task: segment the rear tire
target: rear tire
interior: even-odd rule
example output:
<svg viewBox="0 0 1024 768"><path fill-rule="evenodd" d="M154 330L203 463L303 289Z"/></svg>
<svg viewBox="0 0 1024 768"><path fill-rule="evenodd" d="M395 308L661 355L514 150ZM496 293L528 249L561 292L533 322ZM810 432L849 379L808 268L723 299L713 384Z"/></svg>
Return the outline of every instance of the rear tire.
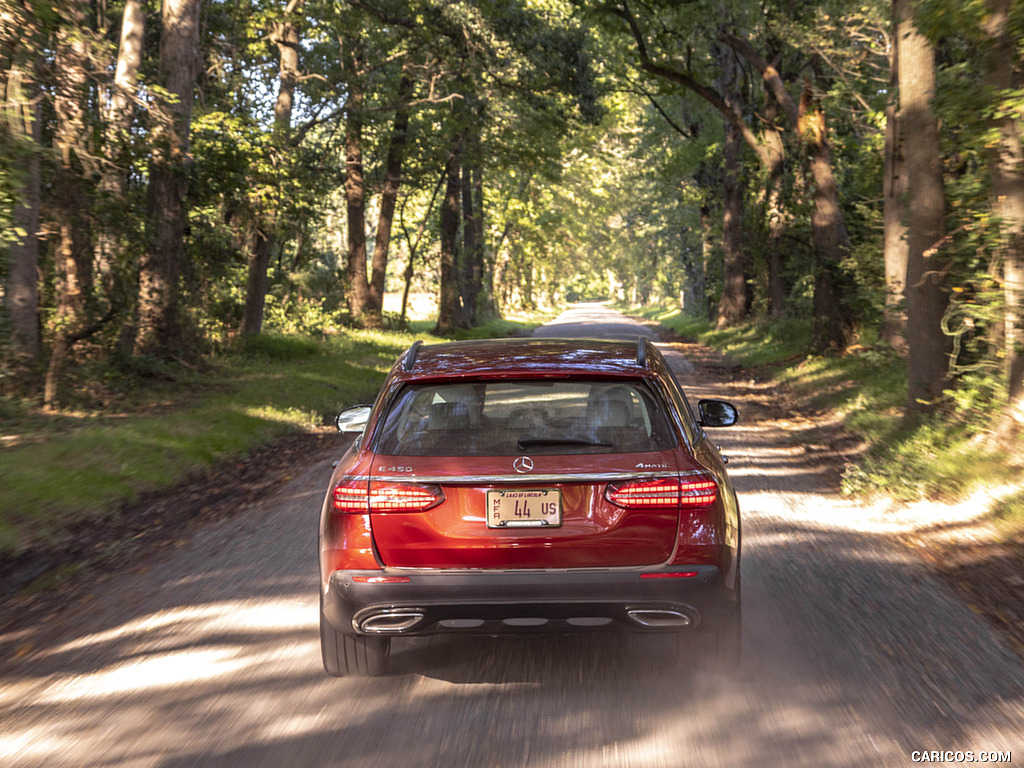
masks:
<svg viewBox="0 0 1024 768"><path fill-rule="evenodd" d="M699 630L679 633L678 642L678 662L681 667L720 672L730 672L739 668L742 654L742 605L740 583L737 575L736 589L737 599L733 611L725 623L718 628L706 631Z"/></svg>
<svg viewBox="0 0 1024 768"><path fill-rule="evenodd" d="M742 629L741 607L737 605L729 619L720 627L714 630L685 632L679 632L678 655L680 667L720 672L729 672L738 668L741 661Z"/></svg>
<svg viewBox="0 0 1024 768"><path fill-rule="evenodd" d="M327 620L321 608L320 615L320 635L323 666L326 673L336 677L350 676L367 677L374 677L386 674L389 662L391 641L389 637L350 635L339 631Z"/></svg>

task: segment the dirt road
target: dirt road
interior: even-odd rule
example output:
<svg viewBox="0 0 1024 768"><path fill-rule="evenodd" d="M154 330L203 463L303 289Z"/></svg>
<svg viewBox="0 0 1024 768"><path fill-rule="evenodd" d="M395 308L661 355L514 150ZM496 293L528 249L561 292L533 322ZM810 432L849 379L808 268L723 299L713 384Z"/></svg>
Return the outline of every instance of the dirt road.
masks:
<svg viewBox="0 0 1024 768"><path fill-rule="evenodd" d="M893 520L837 496L832 464L817 460L817 449L794 442L792 424L779 417L768 390L755 382L736 381L697 358L698 350L664 345L689 392L734 400L741 409L742 425L716 433L729 457L744 513L744 664L734 675L685 675L667 670L671 650L662 638L594 637L535 639L446 638L395 642L393 675L378 679L328 679L321 671L318 651L315 546L317 516L331 464L343 441L321 451L234 516L199 527L173 547L103 577L85 574L60 607L46 600L25 604L33 618L0 632L0 764L7 766L232 767L483 768L746 766L909 766L931 751L970 753L977 762L1000 755L1024 761L1024 665L892 535ZM583 305L541 331L547 335L628 336L651 332L597 305Z"/></svg>

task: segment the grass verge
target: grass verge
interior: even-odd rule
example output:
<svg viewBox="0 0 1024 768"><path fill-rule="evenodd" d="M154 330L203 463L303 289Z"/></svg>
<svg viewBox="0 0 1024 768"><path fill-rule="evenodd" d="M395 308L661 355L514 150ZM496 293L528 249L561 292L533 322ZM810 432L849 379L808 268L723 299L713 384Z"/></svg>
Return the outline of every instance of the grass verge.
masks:
<svg viewBox="0 0 1024 768"><path fill-rule="evenodd" d="M241 457L281 436L327 425L343 406L372 401L395 359L416 339L445 341L429 335L430 323L418 323L408 332L357 330L322 340L279 335L249 338L239 350L210 360L201 372L182 369L151 371L144 387L135 386L100 411L48 414L24 410L6 415L0 436L0 559L60 540L70 528L107 515L145 492L166 488L222 462ZM494 321L457 337L478 338L526 334L544 319L524 317Z"/></svg>
<svg viewBox="0 0 1024 768"><path fill-rule="evenodd" d="M868 342L854 346L843 356L817 357L805 355L811 332L811 319L786 319L716 331L709 322L683 316L677 308L649 307L631 311L661 324L683 337L692 338L724 352L733 362L784 384L810 411L837 413L845 430L860 439L864 447L860 460L845 469L842 486L844 493L862 496L884 496L905 501L921 499L960 499L1019 484L1024 470L1024 440L996 439L988 427L994 414L966 391L950 399L949 407L940 414L911 425L902 417L906 386L906 363L885 346ZM992 516L1008 540L1024 541L1024 491L990 501Z"/></svg>

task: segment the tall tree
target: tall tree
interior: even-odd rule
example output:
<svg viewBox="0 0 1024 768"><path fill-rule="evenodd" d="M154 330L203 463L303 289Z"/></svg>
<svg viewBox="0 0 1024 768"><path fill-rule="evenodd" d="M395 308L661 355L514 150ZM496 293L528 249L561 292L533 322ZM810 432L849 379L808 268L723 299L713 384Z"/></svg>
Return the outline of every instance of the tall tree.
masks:
<svg viewBox="0 0 1024 768"><path fill-rule="evenodd" d="M51 409L55 406L60 372L66 356L75 342L92 333L89 315L94 303L92 236L88 182L95 172L89 122L90 105L88 96L89 36L86 20L89 6L87 0L70 0L62 9L62 23L57 34L55 57L56 72L54 102L56 121L54 141L60 160L55 211L59 236L56 252L56 304L52 327L52 341L43 399L44 408Z"/></svg>
<svg viewBox="0 0 1024 768"><path fill-rule="evenodd" d="M786 155L782 129L778 121L780 108L777 97L770 89L766 89L763 126L763 139L767 176L765 187L760 197L768 234L768 312L773 317L782 317L786 298L785 285L783 275L786 249L784 239L789 217L783 202L783 187Z"/></svg>
<svg viewBox="0 0 1024 768"><path fill-rule="evenodd" d="M351 35L342 39L343 50L342 55L348 92L345 107L345 189L348 229L348 251L349 309L353 318L360 322L364 320L370 304L369 284L367 270L366 221L366 199L363 159L364 107L365 103L362 42L356 37Z"/></svg>
<svg viewBox="0 0 1024 768"><path fill-rule="evenodd" d="M849 253L850 243L839 199L838 189L832 169L832 162L824 111L813 93L813 87L808 79L801 100L797 125L806 147L814 189L814 208L811 218L812 236L815 250L814 317L811 345L812 350L819 353L845 349L852 329L849 314L844 306L845 282L842 263Z"/></svg>
<svg viewBox="0 0 1024 768"><path fill-rule="evenodd" d="M992 203L1001 228L1004 300L1004 365L1010 406L1007 416L1024 428L1024 143L1019 116L1013 114L1012 101L1020 98L1024 82L1021 72L1024 62L1011 25L1011 0L987 0L986 7L988 12L982 23L982 31L988 39L985 51L985 78L994 104L992 122L997 139L990 143L989 155Z"/></svg>
<svg viewBox="0 0 1024 768"><path fill-rule="evenodd" d="M185 238L188 225L188 212L186 204L189 137L194 99L194 88L199 66L199 16L202 0L162 0L158 80L163 88L153 98L152 152L150 160L147 206L147 242L141 265L136 352L173 356L183 352L183 333L179 301L180 293L179 280L185 255Z"/></svg>
<svg viewBox="0 0 1024 768"><path fill-rule="evenodd" d="M138 82L144 55L145 17L142 0L126 0L121 19L118 51L113 82L110 87L104 111L106 155L100 182L101 199L96 251L98 268L113 307L125 319L118 340L118 353L125 358L131 354L134 330L133 318L138 291L137 263L125 250L128 210L128 190L132 165L131 132L137 98Z"/></svg>
<svg viewBox="0 0 1024 768"><path fill-rule="evenodd" d="M481 174L481 125L485 119L482 104L464 104L465 118L464 150L461 155L460 192L462 211L462 247L460 251L459 279L462 311L461 324L471 326L477 324L484 274L483 209Z"/></svg>
<svg viewBox="0 0 1024 768"><path fill-rule="evenodd" d="M300 73L299 35L294 16L302 0L288 0L281 17L271 23L269 38L276 48L278 55L278 89L274 107L274 117L270 150L273 158L283 165L290 150L291 125L297 84ZM244 236L248 263L245 301L240 332L244 335L258 335L262 329L266 297L269 285L268 272L273 248L280 232L273 200L260 200L255 205Z"/></svg>
<svg viewBox="0 0 1024 768"><path fill-rule="evenodd" d="M460 220L460 176L463 136L455 137L446 167L445 193L440 210L440 278L438 319L433 333L444 335L452 332L458 326L460 309L457 270L458 256L457 252L458 232Z"/></svg>
<svg viewBox="0 0 1024 768"><path fill-rule="evenodd" d="M398 87L393 125L387 151L384 171L385 175L371 266L369 285L368 320L372 326L382 326L382 314L389 250L397 200L402 180L402 171L409 127L409 107L415 85L411 72L411 63L406 60Z"/></svg>
<svg viewBox="0 0 1024 768"><path fill-rule="evenodd" d="M942 245L946 233L944 220L946 209L938 124L932 105L936 92L935 48L919 31L915 21L912 0L894 0L900 100L899 122L908 183L908 258L906 292L908 359L907 411L914 413L931 410L936 406L947 384L951 343L941 327L948 302L944 276L948 265L942 255Z"/></svg>
<svg viewBox="0 0 1024 768"><path fill-rule="evenodd" d="M814 308L815 327L812 336L812 349L818 353L845 348L849 334L849 317L844 307L842 263L849 253L850 243L833 168L824 109L815 98L811 81L807 79L798 105L789 93L778 71L746 39L721 31L718 37L743 55L761 74L766 87L786 112L790 124L796 128L807 155L812 183L813 211L811 217L811 229L816 261ZM762 156L769 170L769 178L775 160L772 156L776 143L768 143Z"/></svg>
<svg viewBox="0 0 1024 768"><path fill-rule="evenodd" d="M907 351L906 328L905 290L908 259L907 230L905 219L905 203L906 181L899 118L899 68L897 30L898 19L893 18L889 58L890 76L885 112L886 120L885 130L882 191L883 199L883 259L885 274L885 303L881 337L898 352L905 355Z"/></svg>
<svg viewBox="0 0 1024 768"><path fill-rule="evenodd" d="M742 181L741 151L743 143L742 132L734 122L727 120L725 126L723 204L723 243L724 265L723 288L718 307L717 327L722 328L738 324L747 313L748 298L744 267L743 237L744 187ZM720 46L717 51L722 81L721 90L726 107L732 114L741 112L740 83L741 78L738 65L731 50Z"/></svg>
<svg viewBox="0 0 1024 768"><path fill-rule="evenodd" d="M123 212L127 204L126 195L129 173L130 133L137 99L138 79L144 52L145 18L142 0L125 0L120 27L118 51L113 82L108 92L104 111L106 156L102 171L100 188L110 213ZM113 269L120 256L117 228L110 223L111 215L100 218L105 221L97 235L97 261L101 274L106 275Z"/></svg>
<svg viewBox="0 0 1024 768"><path fill-rule="evenodd" d="M10 245L10 258L4 302L10 315L16 356L26 363L42 354L39 319L39 275L41 179L39 157L41 137L40 102L41 93L34 72L34 62L30 61L16 64L8 74L7 105L4 120L13 136L15 149L24 160L23 172L17 185L18 193L13 215L15 241Z"/></svg>
<svg viewBox="0 0 1024 768"><path fill-rule="evenodd" d="M775 304L781 283L781 271L778 259L779 223L785 218L779 208L778 173L785 166L773 111L781 108L808 158L812 199L811 235L817 260L815 289L820 293L815 306L816 323L813 346L819 352L844 347L848 339L848 312L845 303L841 265L849 254L849 238L834 172L823 110L818 102L801 117L798 102L788 91L780 70L759 51L753 41L758 21L742 24L727 13L713 40L706 37L693 41L682 56L678 45L686 20L693 21L698 13L711 13L711 7L692 4L685 9L674 3L635 4L647 17L645 26L631 3L624 1L602 6L624 20L636 45L640 68L649 74L681 86L719 111L756 154L767 182L760 198L771 203L764 208L776 247L774 258L769 243L769 260L774 259L769 290ZM756 131L746 119L753 111L747 103L742 108L727 99L721 89L709 85L709 78L696 69L702 58L722 61L720 56L710 57L716 41L729 46L760 74L764 88L772 97L764 101L769 112L757 121L763 126ZM703 27L696 23L687 39L698 38ZM800 59L806 62L806 54L800 51ZM736 322L725 316L722 323Z"/></svg>
<svg viewBox="0 0 1024 768"><path fill-rule="evenodd" d="M469 325L473 325L492 314L493 300L493 290L485 290L485 286L493 286L493 278L488 273L485 252L484 196L482 147L480 130L467 131L466 152L463 159L461 192L463 211L463 260L464 264L463 289L463 299Z"/></svg>

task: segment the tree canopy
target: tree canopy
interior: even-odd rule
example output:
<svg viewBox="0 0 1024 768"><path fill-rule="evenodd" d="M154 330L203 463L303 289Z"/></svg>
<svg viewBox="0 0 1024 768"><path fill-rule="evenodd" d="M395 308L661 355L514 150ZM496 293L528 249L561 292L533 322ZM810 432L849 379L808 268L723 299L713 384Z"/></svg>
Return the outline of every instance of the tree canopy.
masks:
<svg viewBox="0 0 1024 768"><path fill-rule="evenodd" d="M585 298L672 302L720 327L790 317L810 322L807 354L842 354L856 344L907 357L907 414L949 407L984 407L1012 424L1024 420L1024 150L1022 144L1024 6L1013 0L760 0L456 0L114 0L110 2L5 0L0 8L0 300L0 350L4 391L59 410L66 369L87 360L125 367L191 360L245 336L270 332L343 333L346 326L403 324L406 314L385 312L385 294L434 294L440 334L513 310Z"/></svg>

